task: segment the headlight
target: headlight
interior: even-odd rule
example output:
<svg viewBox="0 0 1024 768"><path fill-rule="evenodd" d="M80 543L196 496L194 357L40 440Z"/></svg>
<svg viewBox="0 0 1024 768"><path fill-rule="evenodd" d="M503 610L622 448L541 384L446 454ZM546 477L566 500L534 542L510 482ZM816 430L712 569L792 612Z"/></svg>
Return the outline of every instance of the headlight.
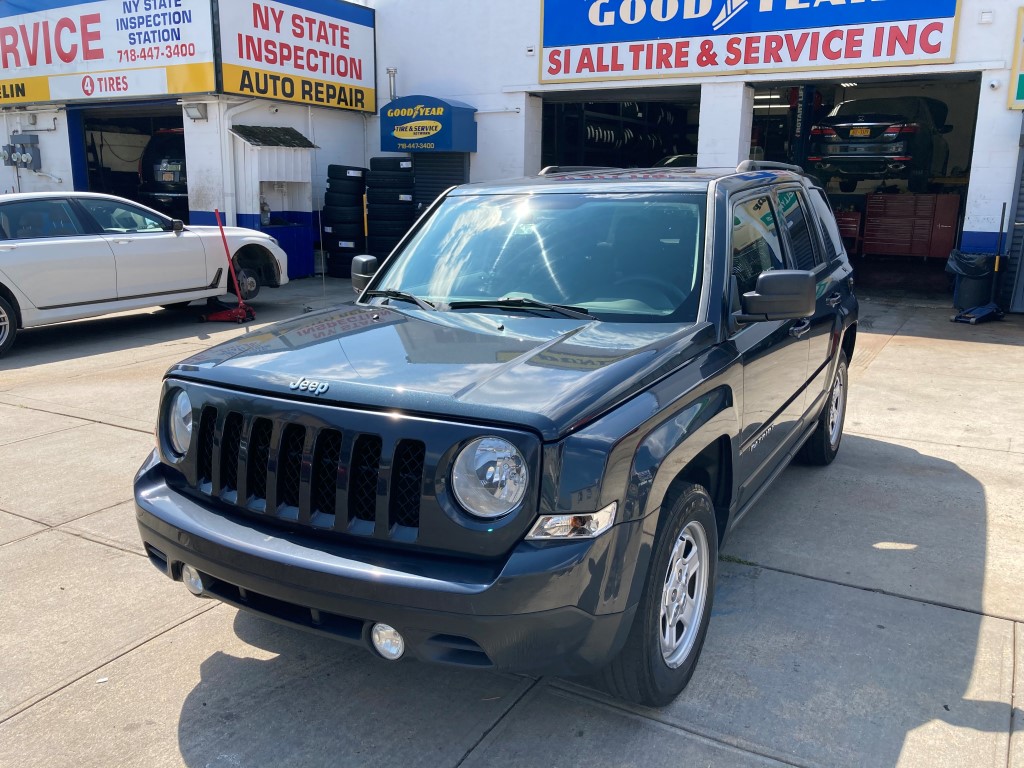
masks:
<svg viewBox="0 0 1024 768"><path fill-rule="evenodd" d="M166 413L167 425L166 431L171 448L178 457L184 456L188 451L191 442L192 432L192 405L190 399L184 390L178 390L173 396Z"/></svg>
<svg viewBox="0 0 1024 768"><path fill-rule="evenodd" d="M454 463L452 471L452 487L459 503L470 513L480 518L493 519L509 513L524 499L528 483L528 472L523 455L510 441L495 437L486 437L474 440L461 450Z"/></svg>

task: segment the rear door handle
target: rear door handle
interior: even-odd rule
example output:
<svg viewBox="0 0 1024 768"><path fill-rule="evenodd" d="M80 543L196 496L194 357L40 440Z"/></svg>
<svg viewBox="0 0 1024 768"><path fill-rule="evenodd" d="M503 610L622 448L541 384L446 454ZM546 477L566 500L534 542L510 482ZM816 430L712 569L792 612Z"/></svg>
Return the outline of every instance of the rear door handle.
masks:
<svg viewBox="0 0 1024 768"><path fill-rule="evenodd" d="M0 251L1 251L5 252L15 250L17 246L11 245L0 245Z"/></svg>
<svg viewBox="0 0 1024 768"><path fill-rule="evenodd" d="M790 328L789 333L792 337L799 339L806 335L811 327L810 319L806 318L804 320Z"/></svg>
<svg viewBox="0 0 1024 768"><path fill-rule="evenodd" d="M826 304L830 307L834 308L840 304L842 300L842 297L840 293L836 292L826 298Z"/></svg>
<svg viewBox="0 0 1024 768"><path fill-rule="evenodd" d="M132 238L118 238L112 241L116 244L127 244L133 242Z"/></svg>

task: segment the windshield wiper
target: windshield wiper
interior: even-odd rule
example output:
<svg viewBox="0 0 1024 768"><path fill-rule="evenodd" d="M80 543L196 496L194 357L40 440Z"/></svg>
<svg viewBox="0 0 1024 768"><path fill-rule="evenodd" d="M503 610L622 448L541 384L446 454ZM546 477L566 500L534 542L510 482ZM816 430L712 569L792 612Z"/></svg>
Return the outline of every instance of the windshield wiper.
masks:
<svg viewBox="0 0 1024 768"><path fill-rule="evenodd" d="M436 311L435 305L411 293L405 291L390 289L376 289L367 291L363 295L364 298L381 297L391 299L396 299L406 301L415 304L422 309L430 311Z"/></svg>
<svg viewBox="0 0 1024 768"><path fill-rule="evenodd" d="M567 317L579 319L594 319L594 316L582 308L565 305L553 304L527 297L509 297L500 299L453 301L447 305L449 309L484 307L530 309L543 309L557 313Z"/></svg>

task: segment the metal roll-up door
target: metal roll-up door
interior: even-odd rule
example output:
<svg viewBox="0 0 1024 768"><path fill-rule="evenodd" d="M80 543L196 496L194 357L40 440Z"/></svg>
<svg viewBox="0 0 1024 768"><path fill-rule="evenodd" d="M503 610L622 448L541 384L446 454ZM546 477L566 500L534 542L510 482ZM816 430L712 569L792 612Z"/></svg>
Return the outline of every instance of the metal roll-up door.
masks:
<svg viewBox="0 0 1024 768"><path fill-rule="evenodd" d="M414 200L417 207L430 205L439 195L451 186L466 183L469 178L469 153L426 153L413 155L414 163L413 167L415 179Z"/></svg>

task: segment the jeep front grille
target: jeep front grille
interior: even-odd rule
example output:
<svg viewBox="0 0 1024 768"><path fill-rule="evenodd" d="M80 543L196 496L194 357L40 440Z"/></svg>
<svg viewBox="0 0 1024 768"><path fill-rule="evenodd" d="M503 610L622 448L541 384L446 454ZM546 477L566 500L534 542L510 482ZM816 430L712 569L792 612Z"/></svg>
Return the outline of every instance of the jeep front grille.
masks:
<svg viewBox="0 0 1024 768"><path fill-rule="evenodd" d="M262 417L248 417L235 411L221 412L209 405L202 410L197 443L196 490L242 510L317 529L379 536L378 521L386 539L391 532L406 528L402 540L413 541L420 522L421 503L424 486L425 444L418 440L399 439L388 447L380 435L352 433Z"/></svg>

